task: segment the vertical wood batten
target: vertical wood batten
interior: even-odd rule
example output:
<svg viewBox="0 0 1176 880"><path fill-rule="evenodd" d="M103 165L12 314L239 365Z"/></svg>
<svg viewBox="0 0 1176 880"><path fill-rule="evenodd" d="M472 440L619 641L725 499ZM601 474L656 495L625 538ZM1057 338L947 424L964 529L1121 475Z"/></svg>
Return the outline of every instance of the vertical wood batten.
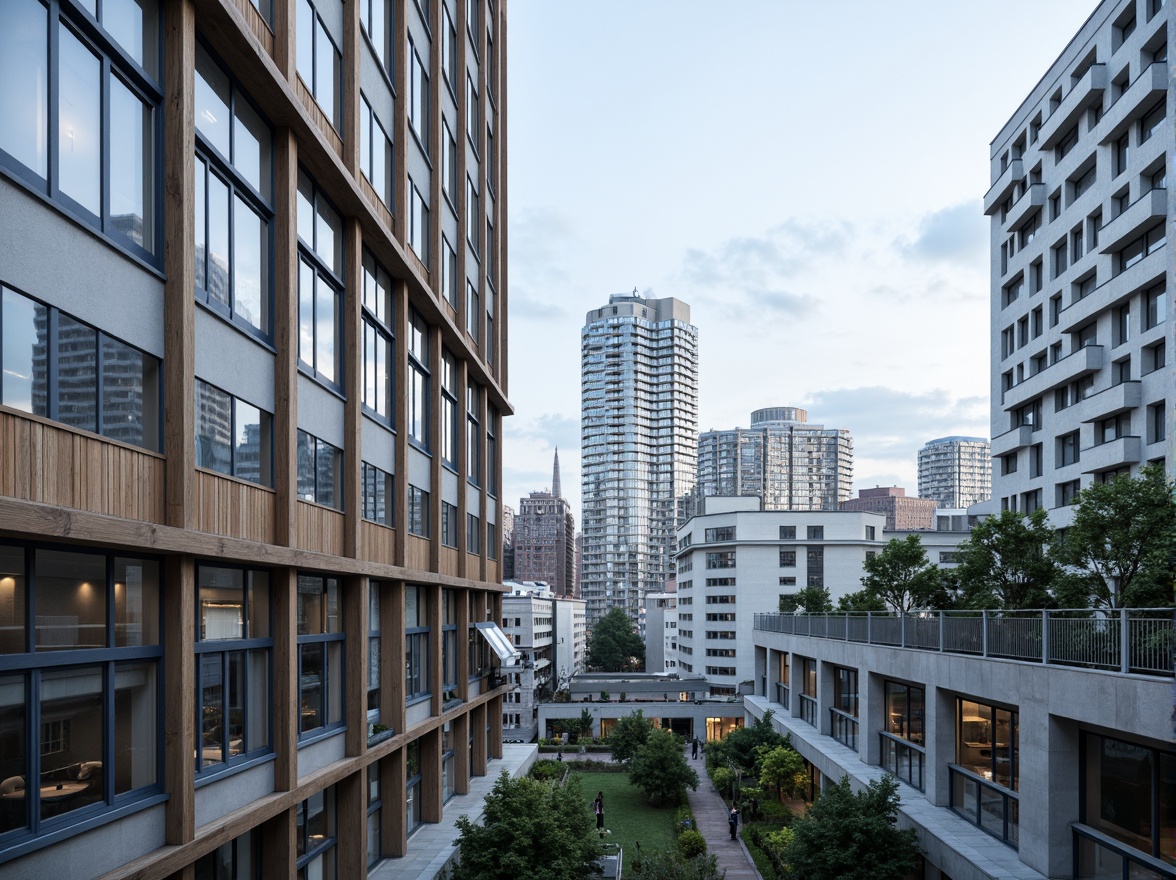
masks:
<svg viewBox="0 0 1176 880"><path fill-rule="evenodd" d="M275 543L291 547L297 545L297 338L298 320L297 297L298 278L297 265L297 201L298 147L293 132L283 127L275 132L275 212L274 307L275 383L274 443Z"/></svg>

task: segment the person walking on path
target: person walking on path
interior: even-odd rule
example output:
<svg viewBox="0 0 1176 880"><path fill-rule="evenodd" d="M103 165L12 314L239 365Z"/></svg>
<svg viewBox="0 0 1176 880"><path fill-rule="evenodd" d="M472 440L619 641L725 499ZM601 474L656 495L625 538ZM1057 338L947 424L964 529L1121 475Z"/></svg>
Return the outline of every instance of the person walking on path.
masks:
<svg viewBox="0 0 1176 880"><path fill-rule="evenodd" d="M728 819L730 835L733 842L737 837L737 830L739 819L739 814L737 809L733 804Z"/></svg>
<svg viewBox="0 0 1176 880"><path fill-rule="evenodd" d="M596 815L596 826L598 831L604 831L603 792L598 790L598 794L594 800L594 811Z"/></svg>
<svg viewBox="0 0 1176 880"><path fill-rule="evenodd" d="M697 759L698 755L699 747L699 741L696 735L693 739L692 748L692 759Z"/></svg>

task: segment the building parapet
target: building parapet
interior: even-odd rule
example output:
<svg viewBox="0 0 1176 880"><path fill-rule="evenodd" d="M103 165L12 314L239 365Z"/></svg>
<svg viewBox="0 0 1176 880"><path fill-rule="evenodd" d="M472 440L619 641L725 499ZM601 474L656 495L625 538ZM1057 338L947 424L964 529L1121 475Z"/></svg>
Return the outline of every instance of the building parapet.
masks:
<svg viewBox="0 0 1176 880"><path fill-rule="evenodd" d="M785 613L759 613L754 616L754 630L879 645L895 648L961 654L1034 663L1116 671L1140 675L1172 676L1176 635L1172 609L1112 609L1110 610L927 611L904 614L870 612L823 614Z"/></svg>

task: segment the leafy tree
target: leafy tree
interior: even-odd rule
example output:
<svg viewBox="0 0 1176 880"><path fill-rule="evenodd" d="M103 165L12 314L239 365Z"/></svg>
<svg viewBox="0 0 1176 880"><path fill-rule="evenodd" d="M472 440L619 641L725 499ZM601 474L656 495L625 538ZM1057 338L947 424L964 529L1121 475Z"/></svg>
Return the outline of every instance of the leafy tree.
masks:
<svg viewBox="0 0 1176 880"><path fill-rule="evenodd" d="M1170 605L1173 599L1173 577L1170 565L1171 554L1176 551L1176 484L1167 479L1162 466L1146 466L1137 478L1121 475L1106 483L1094 483L1079 493L1072 523L1058 538L1053 548L1057 559L1071 568L1070 576L1057 594L1067 607L1150 607Z"/></svg>
<svg viewBox="0 0 1176 880"><path fill-rule="evenodd" d="M754 771L759 755L756 750L763 746L774 747L788 744L788 740L773 729L771 722L772 713L770 710L750 726L738 727L729 732L720 742L708 744L707 753L708 767L726 767L729 761L740 772L749 773Z"/></svg>
<svg viewBox="0 0 1176 880"><path fill-rule="evenodd" d="M628 763L630 783L642 789L654 803L676 803L683 799L686 787L696 790L699 783L698 775L687 763L680 740L669 730L653 729Z"/></svg>
<svg viewBox="0 0 1176 880"><path fill-rule="evenodd" d="M834 609L828 589L822 586L807 586L792 594L780 594L778 608L781 613L793 613L799 611L806 613L827 613Z"/></svg>
<svg viewBox="0 0 1176 880"><path fill-rule="evenodd" d="M577 723L578 736L589 739L592 737L594 723L592 715L588 708L583 708Z"/></svg>
<svg viewBox="0 0 1176 880"><path fill-rule="evenodd" d="M894 538L875 556L866 558L863 567L865 575L860 579L864 590L874 595L896 612L907 613L913 609L930 607L938 597L940 582L937 569L930 561L918 535L912 534L902 539Z"/></svg>
<svg viewBox="0 0 1176 880"><path fill-rule="evenodd" d="M644 669L645 650L643 641L633 630L632 624L627 614L621 608L612 608L595 626L588 647L587 661L590 666L607 671L630 671Z"/></svg>
<svg viewBox="0 0 1176 880"><path fill-rule="evenodd" d="M865 790L854 793L847 775L825 790L804 816L791 824L792 840L784 848L783 857L795 876L811 880L900 880L917 866L919 853L915 830L896 828L899 800L896 780L890 776L871 782Z"/></svg>
<svg viewBox="0 0 1176 880"><path fill-rule="evenodd" d="M651 720L646 718L641 709L618 719L608 734L608 742L611 747L612 759L617 762L627 763L635 756L639 748L646 743L653 729Z"/></svg>
<svg viewBox="0 0 1176 880"><path fill-rule="evenodd" d="M453 874L454 880L513 880L523 876L537 880L557 880L592 877L598 873L597 859L602 855L601 843L595 837L593 823L577 778L573 776L563 787L527 778L513 779L504 771L486 797L482 825L476 824L463 814L456 821L461 859Z"/></svg>
<svg viewBox="0 0 1176 880"><path fill-rule="evenodd" d="M775 787L778 797L782 798L786 795L793 795L803 790L808 778L805 769L803 757L791 747L777 746L766 751L760 760L759 785Z"/></svg>
<svg viewBox="0 0 1176 880"><path fill-rule="evenodd" d="M1047 523L1046 510L1039 508L1026 516L1010 511L1002 511L1000 515L987 518L974 526L969 539L959 546L959 564L955 571L963 596L963 605L973 608L1032 609L1052 607L1053 603L1050 591L1059 581L1061 572L1057 563L1047 551L1054 535Z"/></svg>
<svg viewBox="0 0 1176 880"><path fill-rule="evenodd" d="M713 782L716 788L724 797L729 798L734 796L734 785L737 780L736 774L728 768L724 766L713 769L711 776Z"/></svg>
<svg viewBox="0 0 1176 880"><path fill-rule="evenodd" d="M838 599L837 611L842 612L883 612L887 610L886 604L875 594L869 590L863 589L857 592L843 595Z"/></svg>

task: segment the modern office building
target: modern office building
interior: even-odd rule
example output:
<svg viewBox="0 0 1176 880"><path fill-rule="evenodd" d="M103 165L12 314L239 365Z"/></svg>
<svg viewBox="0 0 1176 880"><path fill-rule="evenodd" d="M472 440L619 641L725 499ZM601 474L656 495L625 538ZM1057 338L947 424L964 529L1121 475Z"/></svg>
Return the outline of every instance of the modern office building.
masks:
<svg viewBox="0 0 1176 880"><path fill-rule="evenodd" d="M941 508L966 508L989 499L991 495L991 448L986 438L951 436L928 441L918 452L918 493L920 498L934 499Z"/></svg>
<svg viewBox="0 0 1176 880"><path fill-rule="evenodd" d="M645 634L645 671L650 674L669 673L676 673L678 668L678 626L677 595L675 587L674 591L647 594L646 599Z"/></svg>
<svg viewBox="0 0 1176 880"><path fill-rule="evenodd" d="M874 487L876 488L859 490L859 497L842 502L840 509L854 511L871 511L883 513L886 518L886 531L909 531L932 530L936 529L936 516L937 502L929 497L910 498L905 495L905 489L898 487Z"/></svg>
<svg viewBox="0 0 1176 880"><path fill-rule="evenodd" d="M853 442L849 431L807 423L807 411L794 407L769 407L751 413L751 428L704 432L699 436L697 480L691 513L695 513L702 498L713 496L759 496L766 510L838 510L841 503L849 499L853 480Z"/></svg>
<svg viewBox="0 0 1176 880"><path fill-rule="evenodd" d="M573 595L575 590L575 521L569 503L562 497L558 453L557 449L554 457L552 488L546 491L531 492L529 497L520 499L519 513L514 518L512 545L514 579L528 581L545 581L556 596L565 597Z"/></svg>
<svg viewBox="0 0 1176 880"><path fill-rule="evenodd" d="M420 831L453 815L446 803L503 766L501 662L515 655L503 638L499 555L501 418L507 414L505 0L351 3L338 0L4 0L0 5L0 771L0 874L7 878L79 877L389 877L426 845Z"/></svg>
<svg viewBox="0 0 1176 880"><path fill-rule="evenodd" d="M1062 612L1038 612L1015 617L976 611L893 616L756 614L754 629L755 694L744 697L749 723L772 710L772 723L804 757L817 786L847 775L856 789L888 772L898 777L900 825L916 829L925 867L915 875L930 880L989 880L993 878L1176 878L1176 750L1172 737L1173 622L1171 612L1117 612L1076 620Z"/></svg>
<svg viewBox="0 0 1176 880"><path fill-rule="evenodd" d="M1026 511L1046 507L1056 525L1068 522L1067 510L1080 488L1156 461L1173 464L1173 316L1170 303L1176 266L1165 243L1176 208L1166 182L1172 172L1174 133L1169 53L1174 34L1172 5L1159 0L1104 0L1096 9L991 142L991 186L983 201L991 226L991 291L993 508Z"/></svg>
<svg viewBox="0 0 1176 880"><path fill-rule="evenodd" d="M511 589L502 599L502 630L520 655L520 663L507 674L511 689L503 701L503 735L506 740L529 743L535 736L535 708L542 697L550 699L557 683L554 650L554 596L545 585L515 583L506 585Z"/></svg>
<svg viewBox="0 0 1176 880"><path fill-rule="evenodd" d="M886 543L884 514L874 512L761 510L759 498L726 496L703 498L703 511L678 529L677 571L678 667L682 674L693 673L705 676L711 695L735 695L753 676L752 626L754 614L779 608L779 600L807 586L827 588L834 602L842 596L861 590L862 566L868 555L880 552Z"/></svg>
<svg viewBox="0 0 1176 880"><path fill-rule="evenodd" d="M612 295L607 306L588 312L582 332L582 556L581 587L590 626L613 607L623 608L637 627L646 592L660 592L671 574L677 512L694 482L697 448L698 366L698 331L690 322L690 306L674 298L647 299L635 293Z"/></svg>
<svg viewBox="0 0 1176 880"><path fill-rule="evenodd" d="M554 648L556 681L555 689L566 687L571 678L586 671L587 632L586 603L580 598L555 598L554 603L555 631L554 635L555 643Z"/></svg>

